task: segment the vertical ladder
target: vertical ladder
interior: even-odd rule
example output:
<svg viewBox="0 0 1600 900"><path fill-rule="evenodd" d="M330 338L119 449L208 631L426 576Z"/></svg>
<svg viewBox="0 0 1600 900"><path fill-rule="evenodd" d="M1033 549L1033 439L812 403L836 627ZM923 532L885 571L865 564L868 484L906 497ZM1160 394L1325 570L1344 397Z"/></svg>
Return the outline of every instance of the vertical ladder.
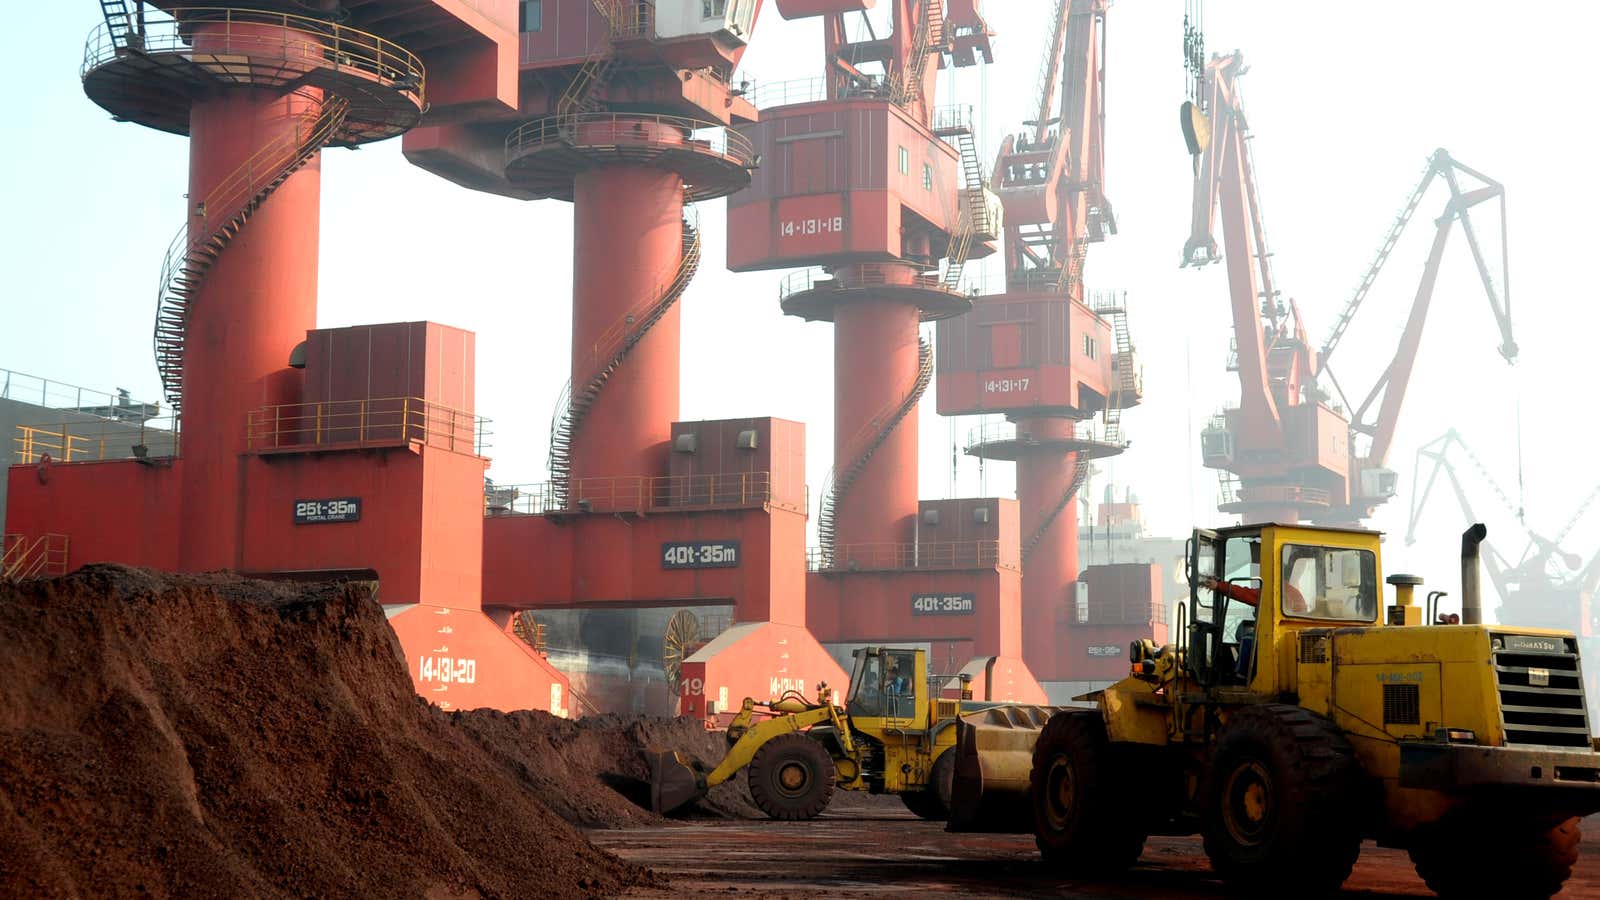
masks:
<svg viewBox="0 0 1600 900"><path fill-rule="evenodd" d="M963 170L964 184L962 191L963 205L952 230L943 280L944 289L953 291L957 290L977 232L981 229L989 233L988 211L984 190L984 176L977 152L974 137L969 123L967 127L953 133L960 153Z"/></svg>
<svg viewBox="0 0 1600 900"><path fill-rule="evenodd" d="M1127 323L1125 298L1109 306L1096 309L1097 314L1111 318L1114 346L1112 361L1112 385L1105 412L1105 429L1103 439L1107 443L1121 446L1120 414L1128 396L1136 392L1137 380L1133 362L1131 337Z"/></svg>
<svg viewBox="0 0 1600 900"><path fill-rule="evenodd" d="M922 84L930 53L942 49L945 43L943 0L923 0L922 13L913 33L912 45L902 71L895 74L891 81L890 92L891 101L902 106L908 106L921 98Z"/></svg>
<svg viewBox="0 0 1600 900"><path fill-rule="evenodd" d="M133 33L133 20L126 0L99 0L107 26L107 30L114 47L120 48L127 47L129 35Z"/></svg>

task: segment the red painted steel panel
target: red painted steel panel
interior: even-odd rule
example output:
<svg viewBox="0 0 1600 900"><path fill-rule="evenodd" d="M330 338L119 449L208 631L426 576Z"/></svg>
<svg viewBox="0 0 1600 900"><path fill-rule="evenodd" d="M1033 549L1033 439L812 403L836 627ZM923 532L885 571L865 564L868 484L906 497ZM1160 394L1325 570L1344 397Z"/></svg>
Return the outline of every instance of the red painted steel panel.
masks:
<svg viewBox="0 0 1600 900"><path fill-rule="evenodd" d="M389 622L398 636L413 685L420 696L448 711L487 707L505 710L538 709L561 715L576 711L570 700L567 678L520 639L480 611L423 604L392 612Z"/></svg>
<svg viewBox="0 0 1600 900"><path fill-rule="evenodd" d="M789 20L838 13L858 12L873 9L876 0L775 0L780 15Z"/></svg>
<svg viewBox="0 0 1600 900"><path fill-rule="evenodd" d="M814 698L822 682L845 695L848 685L848 675L804 627L766 622L739 628L690 658L682 667L679 714L700 717L737 710L745 696L760 700L776 699L790 689ZM708 704L716 710L709 713Z"/></svg>
<svg viewBox="0 0 1600 900"><path fill-rule="evenodd" d="M678 270L682 256L682 181L676 174L644 167L611 166L577 175L575 191L572 384L576 396L621 347L621 339L655 305ZM665 475L671 424L678 417L679 397L680 305L674 304L629 351L626 362L611 374L572 441L573 476Z"/></svg>
<svg viewBox="0 0 1600 900"><path fill-rule="evenodd" d="M517 608L566 607L590 604L645 605L684 605L699 601L732 602L737 622L769 620L799 624L806 608L803 587L805 518L800 512L751 510L656 513L640 518L591 515L560 522L540 515L492 517L484 520L484 603ZM661 544L689 540L739 541L739 566L729 568L663 569Z"/></svg>
<svg viewBox="0 0 1600 900"><path fill-rule="evenodd" d="M245 450L245 420L248 409L295 399L272 395L272 375L286 367L290 352L316 323L320 158L316 156L269 195L236 238L229 243L190 300L184 351L183 452L189 464L182 468L184 518L178 564L187 571L237 567L245 535L234 512L242 487L238 455ZM216 93L194 105L191 114L189 198L203 198L272 140L293 135L306 116L316 113L318 98L315 88L286 95L240 88ZM191 238L198 239L223 223L191 215Z"/></svg>
<svg viewBox="0 0 1600 900"><path fill-rule="evenodd" d="M842 471L875 445L870 457L838 504L836 534L840 544L909 542L917 506L917 411L913 408L884 440L875 438L913 386L919 366L919 320L916 306L885 301L847 303L838 308L835 321L834 448L835 471Z"/></svg>
<svg viewBox="0 0 1600 900"><path fill-rule="evenodd" d="M11 466L7 473L6 531L35 538L49 533L65 535L69 540L67 564L69 570L94 562L113 562L171 570L177 568L180 537L180 490L182 459L169 468L149 466L128 460L102 462Z"/></svg>
<svg viewBox="0 0 1600 900"><path fill-rule="evenodd" d="M1078 529L1076 500L1070 500L1063 509L1059 504L1073 483L1078 456L1049 448L1022 455L1017 464L1018 496L1021 502L1022 540L1029 541L1040 535L1026 562L1021 617L1024 646L1022 656L1034 672L1045 679L1060 679L1060 636L1055 624L1069 598L1070 586L1078 579ZM1054 417L1032 417L1018 422L1018 432L1032 434L1037 440L1064 439L1073 435L1074 420ZM1047 518L1059 510L1040 533Z"/></svg>

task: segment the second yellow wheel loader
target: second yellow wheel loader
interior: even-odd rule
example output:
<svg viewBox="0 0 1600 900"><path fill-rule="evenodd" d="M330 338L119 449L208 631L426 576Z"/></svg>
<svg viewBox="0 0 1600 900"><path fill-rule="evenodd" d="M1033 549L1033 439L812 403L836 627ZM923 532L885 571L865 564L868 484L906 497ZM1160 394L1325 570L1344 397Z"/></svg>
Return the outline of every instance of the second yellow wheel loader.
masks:
<svg viewBox="0 0 1600 900"><path fill-rule="evenodd" d="M813 818L826 808L836 789L898 794L909 809L923 818L941 820L947 816L954 762L955 726L958 715L1005 706L1001 704L930 697L926 655L923 650L870 647L857 650L848 693L841 708L832 692L823 685L815 702L793 692L771 703L758 704L748 697L727 732L729 752L713 769L672 750L652 755L652 809L663 813L685 805L745 770L752 799L761 810L774 819L801 820ZM1015 714L1026 716L1036 732L1051 710L1017 706ZM757 712L771 714L758 720Z"/></svg>

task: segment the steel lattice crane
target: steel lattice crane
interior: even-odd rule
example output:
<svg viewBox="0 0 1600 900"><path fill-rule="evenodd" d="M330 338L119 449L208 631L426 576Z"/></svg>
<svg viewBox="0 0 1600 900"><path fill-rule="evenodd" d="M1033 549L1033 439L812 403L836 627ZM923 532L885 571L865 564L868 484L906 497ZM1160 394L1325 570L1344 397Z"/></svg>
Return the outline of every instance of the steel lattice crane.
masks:
<svg viewBox="0 0 1600 900"><path fill-rule="evenodd" d="M1443 150L1436 151L1320 352L1308 342L1304 321L1293 299L1284 301L1273 274L1238 80L1247 70L1241 53L1213 56L1204 71L1201 127L1190 126L1191 104L1184 105L1186 139L1203 152L1194 186L1191 235L1183 253L1183 267L1223 261L1213 229L1220 209L1235 337L1230 368L1240 373L1241 403L1214 418L1201 433L1204 465L1220 470L1224 491L1220 509L1254 521L1310 521L1351 524L1362 521L1396 493L1397 475L1386 466L1448 237L1460 222L1501 334L1500 354L1510 361L1516 356L1507 293L1492 277L1468 212L1489 199L1501 202L1501 264L1507 272L1503 186L1455 161ZM1352 406L1327 364L1428 189L1438 179L1450 189L1402 336L1392 357L1351 418L1346 411ZM1478 183L1463 189L1463 175Z"/></svg>
<svg viewBox="0 0 1600 900"><path fill-rule="evenodd" d="M1414 486L1406 539L1411 544L1433 488L1442 475L1449 484L1467 522L1479 522L1456 466L1451 460L1452 450L1466 457L1476 471L1479 481L1493 493L1507 512L1518 521L1526 538L1524 550L1514 563L1496 549L1488 548L1484 555L1485 566L1501 602L1496 619L1503 623L1569 630L1586 639L1596 635L1591 608L1593 594L1600 585L1600 552L1594 553L1586 564L1582 556L1564 549L1563 544L1595 500L1600 497L1600 485L1590 492L1559 531L1549 538L1527 526L1519 509L1479 458L1455 429L1418 448L1414 469Z"/></svg>

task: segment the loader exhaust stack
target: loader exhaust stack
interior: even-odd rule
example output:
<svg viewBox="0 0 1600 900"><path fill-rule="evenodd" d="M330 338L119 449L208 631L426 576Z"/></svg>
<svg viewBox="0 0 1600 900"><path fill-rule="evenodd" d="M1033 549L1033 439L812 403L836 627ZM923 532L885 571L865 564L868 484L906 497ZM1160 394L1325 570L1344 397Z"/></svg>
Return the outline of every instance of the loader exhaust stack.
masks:
<svg viewBox="0 0 1600 900"><path fill-rule="evenodd" d="M1486 526L1481 523L1476 523L1463 532L1461 548L1462 612L1461 618L1462 624L1475 625L1482 623L1482 609L1480 589L1480 546L1487 536Z"/></svg>

